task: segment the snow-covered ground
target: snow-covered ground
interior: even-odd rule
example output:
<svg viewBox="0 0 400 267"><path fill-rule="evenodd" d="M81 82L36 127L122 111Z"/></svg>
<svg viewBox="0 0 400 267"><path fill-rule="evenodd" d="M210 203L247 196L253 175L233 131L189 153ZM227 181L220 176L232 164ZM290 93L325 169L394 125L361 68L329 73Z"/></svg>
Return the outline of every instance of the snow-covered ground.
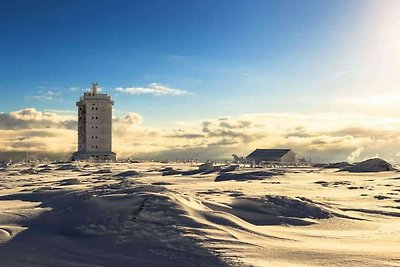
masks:
<svg viewBox="0 0 400 267"><path fill-rule="evenodd" d="M395 171L375 173L359 173L339 172L335 169L300 168L276 169L240 169L225 173L213 172L197 173L197 167L189 164L133 163L98 164L51 164L31 167L14 165L0 172L0 266L400 266L400 173Z"/></svg>

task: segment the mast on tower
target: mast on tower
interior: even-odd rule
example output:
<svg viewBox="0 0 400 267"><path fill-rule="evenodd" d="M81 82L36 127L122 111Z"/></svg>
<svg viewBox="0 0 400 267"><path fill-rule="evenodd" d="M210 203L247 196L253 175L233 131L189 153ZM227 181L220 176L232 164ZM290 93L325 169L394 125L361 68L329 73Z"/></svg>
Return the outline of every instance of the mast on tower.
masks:
<svg viewBox="0 0 400 267"><path fill-rule="evenodd" d="M98 92L98 83L97 82L93 82L92 84L91 93L93 94L97 94Z"/></svg>

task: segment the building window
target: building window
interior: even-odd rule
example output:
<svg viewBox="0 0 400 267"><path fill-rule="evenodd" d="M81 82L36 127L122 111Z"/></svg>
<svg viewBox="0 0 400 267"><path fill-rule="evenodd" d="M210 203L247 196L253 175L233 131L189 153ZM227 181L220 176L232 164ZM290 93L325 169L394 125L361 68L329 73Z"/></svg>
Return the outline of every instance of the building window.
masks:
<svg viewBox="0 0 400 267"><path fill-rule="evenodd" d="M97 115L96 118L95 116L96 120L98 119Z"/></svg>
<svg viewBox="0 0 400 267"><path fill-rule="evenodd" d="M97 106L96 109L97 110L98 110Z"/></svg>

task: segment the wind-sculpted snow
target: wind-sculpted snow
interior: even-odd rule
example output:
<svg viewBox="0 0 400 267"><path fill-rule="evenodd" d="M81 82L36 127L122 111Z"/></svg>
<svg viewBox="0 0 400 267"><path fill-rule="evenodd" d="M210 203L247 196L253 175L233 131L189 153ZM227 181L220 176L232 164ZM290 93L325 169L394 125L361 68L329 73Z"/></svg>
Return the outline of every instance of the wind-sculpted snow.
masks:
<svg viewBox="0 0 400 267"><path fill-rule="evenodd" d="M236 214L240 217L250 217L252 222L256 224L266 225L271 224L306 225L311 224L316 222L304 219L326 219L332 217L332 214L321 206L308 201L282 196L267 196L260 198L244 198L246 197L237 198L232 204ZM253 215L255 216L249 216L249 214Z"/></svg>
<svg viewBox="0 0 400 267"><path fill-rule="evenodd" d="M66 170L77 171L81 171L79 170L81 169L76 166L72 164L64 164L60 166L56 169L59 170Z"/></svg>
<svg viewBox="0 0 400 267"><path fill-rule="evenodd" d="M158 186L127 187L122 183L118 186L109 187L105 186L83 191L62 191L52 194L44 192L33 195L27 194L12 195L2 199L15 199L37 201L42 201L41 208L52 208L37 217L27 220L23 226L29 228L1 248L0 255L2 262L13 266L33 265L72 266L79 266L83 264L102 264L102 266L226 266L227 264L198 244L195 239L187 236L192 230L186 229L201 229L202 224L189 217L187 211L193 208L189 204L201 209L201 205L195 201L173 193L165 188ZM25 248L24 255L17 257L13 252L18 248ZM68 244L60 251L61 243ZM0 233L5 235L7 231L2 229ZM28 248L34 244L35 250Z"/></svg>
<svg viewBox="0 0 400 267"><path fill-rule="evenodd" d="M194 266L395 266L400 265L398 243L400 237L397 229L399 224L400 180L397 172L370 173L356 174L328 169L313 168L282 169L230 168L226 171L200 172L195 164L171 163L120 163L116 164L78 163L60 163L35 166L13 165L4 169L0 174L0 266ZM177 174L163 175L172 170Z"/></svg>
<svg viewBox="0 0 400 267"><path fill-rule="evenodd" d="M119 177L125 177L138 176L139 174L140 173L135 170L129 170L127 171L126 171L119 173L114 176Z"/></svg>
<svg viewBox="0 0 400 267"><path fill-rule="evenodd" d="M369 159L362 162L357 163L353 165L348 166L341 169L341 171L345 171L357 173L357 172L361 173L366 172L377 172L390 171L394 171L395 169L391 164L379 158L372 158L374 159Z"/></svg>
<svg viewBox="0 0 400 267"><path fill-rule="evenodd" d="M262 179L278 175L281 173L269 171L250 171L252 172L232 173L228 172L224 172L217 176L215 180L217 182L232 180L238 181L257 180L262 180Z"/></svg>

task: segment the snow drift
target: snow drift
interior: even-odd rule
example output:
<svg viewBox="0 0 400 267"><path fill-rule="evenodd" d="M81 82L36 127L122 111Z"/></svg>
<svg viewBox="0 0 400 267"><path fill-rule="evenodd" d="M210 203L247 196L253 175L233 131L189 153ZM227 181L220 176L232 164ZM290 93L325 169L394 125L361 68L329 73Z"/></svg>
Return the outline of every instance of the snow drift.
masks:
<svg viewBox="0 0 400 267"><path fill-rule="evenodd" d="M199 202L193 199L185 197L160 186L126 186L126 182L109 186L100 186L93 189L82 191L72 191L40 192L33 194L18 194L1 197L1 200L17 200L42 201L40 208L46 211L21 222L28 230L22 232L1 247L0 257L4 266L143 266L229 266L224 261L201 246L199 241L191 237L193 231L201 231L207 227L193 217L198 212L204 212L206 208ZM24 255L16 255L14 251L24 251ZM7 235L6 230L2 230L0 235Z"/></svg>
<svg viewBox="0 0 400 267"><path fill-rule="evenodd" d="M354 165L342 168L340 171L357 172L375 172L392 171L396 170L391 164L379 158L372 158L374 159L369 159L365 161L358 163L354 164Z"/></svg>
<svg viewBox="0 0 400 267"><path fill-rule="evenodd" d="M278 175L280 175L280 173L269 171L252 171L250 172L235 173L225 172L221 173L220 175L216 177L215 181L218 182L232 180L238 181L257 180L261 180L270 177Z"/></svg>
<svg viewBox="0 0 400 267"><path fill-rule="evenodd" d="M268 195L264 197L239 197L233 200L229 207L218 205L220 206L209 204L209 206L213 209L231 213L248 222L255 225L296 225L294 226L308 225L316 223L316 219L327 219L333 217L333 213L321 205L305 198L293 198L282 196Z"/></svg>

